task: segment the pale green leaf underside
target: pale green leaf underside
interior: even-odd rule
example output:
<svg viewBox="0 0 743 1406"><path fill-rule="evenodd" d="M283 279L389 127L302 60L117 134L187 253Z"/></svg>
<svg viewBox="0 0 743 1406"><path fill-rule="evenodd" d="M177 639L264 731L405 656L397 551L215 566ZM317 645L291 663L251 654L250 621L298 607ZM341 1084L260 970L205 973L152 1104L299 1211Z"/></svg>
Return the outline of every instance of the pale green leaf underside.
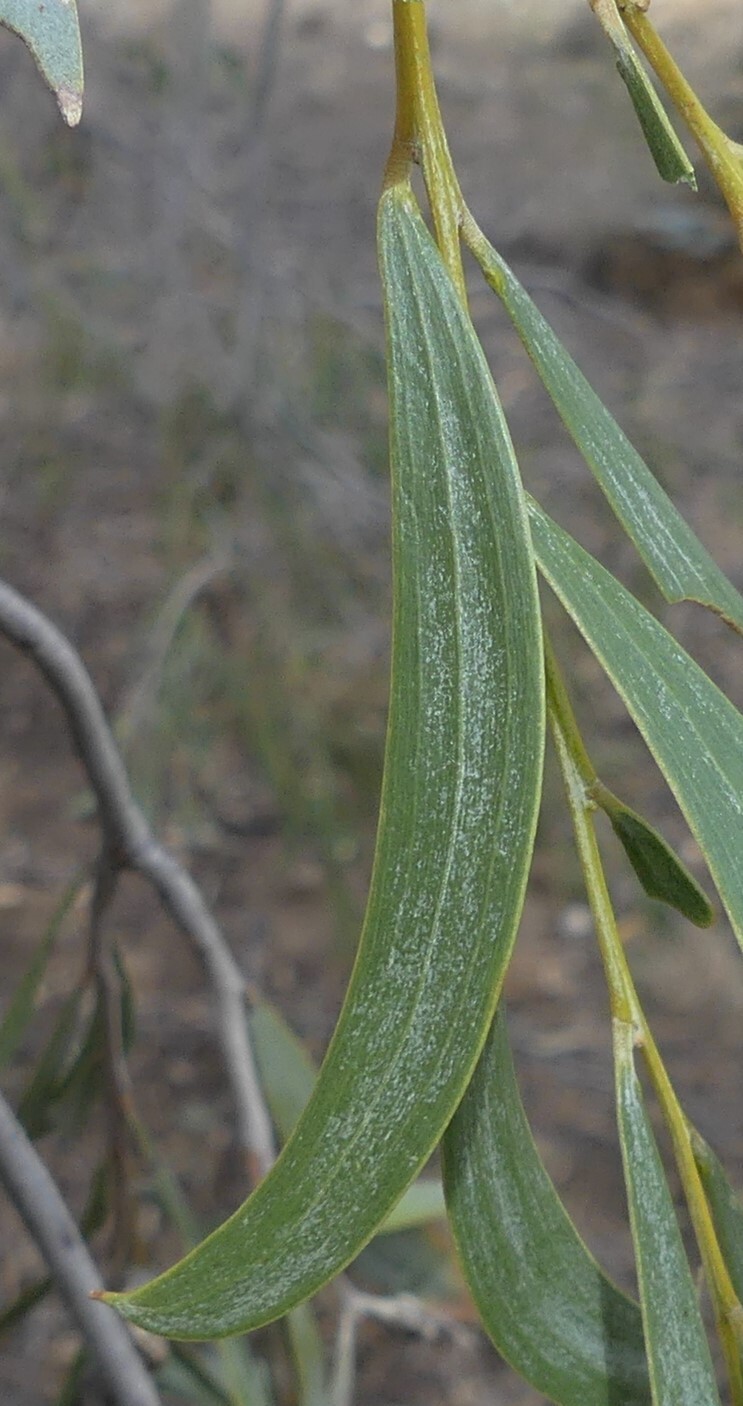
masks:
<svg viewBox="0 0 743 1406"><path fill-rule="evenodd" d="M24 40L32 54L42 75L56 96L62 114L69 125L76 125L80 121L83 93L83 60L77 8L74 0L0 0L0 23L11 29Z"/></svg>
<svg viewBox="0 0 743 1406"><path fill-rule="evenodd" d="M645 1109L640 1085L634 1068L632 1027L615 1026L617 1111L628 1200L654 1406L720 1406L709 1348L699 1310L696 1291L684 1249L664 1171Z"/></svg>
<svg viewBox="0 0 743 1406"><path fill-rule="evenodd" d="M663 595L672 603L687 599L709 607L743 633L743 598L712 559L597 395L502 257L488 244L483 255L483 270L487 280L500 297L536 369L565 426Z"/></svg>
<svg viewBox="0 0 743 1406"><path fill-rule="evenodd" d="M533 541L539 567L617 689L671 788L702 851L739 942L743 941L743 717L675 640L619 582L532 502L530 508Z"/></svg>
<svg viewBox="0 0 743 1406"><path fill-rule="evenodd" d="M486 1036L517 929L532 847L540 789L544 726L543 674L539 610L527 517L512 446L482 351L407 186L385 193L380 206L380 259L386 302L390 390L395 598L390 716L377 850L368 909L356 964L341 1017L311 1100L270 1175L228 1222L170 1272L128 1296L111 1296L126 1316L156 1332L177 1337L221 1336L257 1326L286 1312L342 1269L374 1234L435 1146L464 1092Z"/></svg>
<svg viewBox="0 0 743 1406"><path fill-rule="evenodd" d="M607 1279L584 1245L562 1205L534 1144L517 1087L503 1013L499 1011L478 1067L444 1139L444 1177L450 1217L464 1272L484 1324L502 1356L538 1390L562 1406L649 1406L651 1399L640 1310Z"/></svg>

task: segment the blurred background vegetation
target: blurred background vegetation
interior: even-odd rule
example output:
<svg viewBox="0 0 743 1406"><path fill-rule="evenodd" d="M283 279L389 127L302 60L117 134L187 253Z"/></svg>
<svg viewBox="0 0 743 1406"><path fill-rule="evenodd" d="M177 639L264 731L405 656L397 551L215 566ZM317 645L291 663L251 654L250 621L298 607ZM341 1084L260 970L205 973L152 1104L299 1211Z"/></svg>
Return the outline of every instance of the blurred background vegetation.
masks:
<svg viewBox="0 0 743 1406"><path fill-rule="evenodd" d="M2 574L50 614L82 651L116 726L142 804L202 882L249 980L277 1003L317 1057L334 1024L364 906L384 743L390 598L383 341L374 247L374 210L391 127L393 81L387 1L297 0L265 9L254 0L180 0L171 7L122 0L116 10L81 0L88 93L82 128L65 130L21 43L0 33L0 478ZM430 9L444 115L463 186L476 214L719 562L741 586L743 418L743 264L720 202L700 171L700 195L659 185L598 27L581 0L431 0ZM534 877L510 987L512 1030L526 1099L548 1164L592 1246L625 1282L631 1265L614 1132L604 993L556 779L550 767ZM125 881L111 918L135 995L138 1033L130 1063L148 1125L206 1222L227 1211L240 1195L224 1087L199 972L141 885ZM4 984L12 990L72 874L96 852L91 803L56 709L28 665L0 645L0 917ZM642 896L606 833L610 869L631 958L690 1113L742 1182L743 1125L737 1066L743 982L724 926L701 935ZM491 359L529 489L656 610L666 614L566 438L495 299L472 277L472 311ZM362 1346L359 1403L534 1403L484 1344L432 1346L369 1330ZM616 699L547 600L586 729L607 784L650 816L700 874L697 851ZM743 32L734 0L654 0L654 19L727 132L743 141ZM0 1386L13 1404L50 1399L77 1347L61 1309L48 1304L9 1334L0 1350ZM438 1235L394 1240L367 1270L371 1287L421 1290L468 1314ZM16 1097L86 959L83 900L67 915L36 1022L7 1077ZM686 646L743 703L737 643L711 618L684 606L673 616ZM54 1128L41 1145L78 1210L101 1132ZM4 1206L2 1290L8 1302L39 1269L34 1252ZM173 1250L154 1205L140 1228L145 1266L163 1262Z"/></svg>

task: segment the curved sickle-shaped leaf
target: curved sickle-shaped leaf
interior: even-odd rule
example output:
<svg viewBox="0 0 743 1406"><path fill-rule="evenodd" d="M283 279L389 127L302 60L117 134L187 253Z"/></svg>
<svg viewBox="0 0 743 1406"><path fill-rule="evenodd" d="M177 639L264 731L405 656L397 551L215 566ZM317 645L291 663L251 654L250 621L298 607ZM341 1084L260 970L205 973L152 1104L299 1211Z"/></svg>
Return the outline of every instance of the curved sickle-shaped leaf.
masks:
<svg viewBox="0 0 743 1406"><path fill-rule="evenodd" d="M238 1213L174 1269L132 1295L110 1296L127 1317L159 1333L180 1337L217 1336L252 1328L281 1315L341 1270L371 1237L439 1140L469 1081L487 1032L516 932L533 842L540 784L544 726L540 618L526 512L512 447L482 350L407 186L388 189L379 206L380 259L386 304L390 381L395 591L391 705L377 853L366 921L346 1003L312 1098L272 1172Z"/></svg>
<svg viewBox="0 0 743 1406"><path fill-rule="evenodd" d="M695 1287L684 1249L666 1178L644 1105L641 1088L634 1067L633 1048L634 1030L628 1023L615 1021L615 1044L617 1112L644 1327L655 1406L720 1406L709 1348L699 1310Z"/></svg>
<svg viewBox="0 0 743 1406"><path fill-rule="evenodd" d="M471 1083L444 1138L444 1180L449 1213L465 1276L486 1328L501 1355L538 1390L562 1406L649 1406L651 1398L640 1309L615 1287L592 1258L561 1203L534 1144L518 1090L501 1007Z"/></svg>
<svg viewBox="0 0 743 1406"><path fill-rule="evenodd" d="M743 938L743 717L673 638L617 580L532 502L530 508L533 540L539 567L591 648L623 700L669 784L704 855L741 946Z"/></svg>
<svg viewBox="0 0 743 1406"><path fill-rule="evenodd" d="M714 922L715 912L706 894L671 847L645 818L630 808L599 782L592 789L592 798L607 816L643 889L649 897L673 907L695 925L705 928Z"/></svg>
<svg viewBox="0 0 743 1406"><path fill-rule="evenodd" d="M663 595L671 603L689 599L713 610L739 631L743 633L743 598L712 559L590 385L507 264L481 235L472 246L488 283L500 297L563 423Z"/></svg>
<svg viewBox="0 0 743 1406"><path fill-rule="evenodd" d="M13 30L24 40L31 52L42 75L55 95L62 114L68 124L74 127L79 121L82 113L83 81L82 49L77 10L75 0L9 0L0 0L0 23Z"/></svg>

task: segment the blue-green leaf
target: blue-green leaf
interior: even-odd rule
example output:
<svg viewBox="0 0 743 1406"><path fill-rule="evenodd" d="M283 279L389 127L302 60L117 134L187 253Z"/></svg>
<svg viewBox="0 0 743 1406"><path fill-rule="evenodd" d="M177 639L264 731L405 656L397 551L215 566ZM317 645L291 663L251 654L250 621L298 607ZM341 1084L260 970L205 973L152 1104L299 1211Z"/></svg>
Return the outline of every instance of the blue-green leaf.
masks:
<svg viewBox="0 0 743 1406"><path fill-rule="evenodd" d="M647 144L659 173L664 180L673 183L685 181L696 191L696 183L693 168L672 126L655 89L639 60L620 16L616 0L591 0L594 13L613 47L618 70L627 88Z"/></svg>
<svg viewBox="0 0 743 1406"><path fill-rule="evenodd" d="M500 297L562 421L665 598L673 603L688 599L714 610L738 631L743 632L743 598L712 559L591 386L505 261L478 232L471 245L487 280Z"/></svg>
<svg viewBox="0 0 743 1406"><path fill-rule="evenodd" d="M671 184L686 183L696 192L697 184L693 166L668 117L656 91L633 50L629 46L626 52L617 54L617 69L627 89L657 170L663 180Z"/></svg>
<svg viewBox="0 0 743 1406"><path fill-rule="evenodd" d="M535 1147L519 1096L502 1010L497 1014L487 1046L462 1102L443 1140L446 1199L464 1273L484 1324L501 1355L539 1391L562 1406L647 1406L651 1399L640 1310L603 1273L583 1243L561 1203Z"/></svg>
<svg viewBox="0 0 743 1406"><path fill-rule="evenodd" d="M533 540L540 569L573 619L622 698L670 786L703 853L739 941L743 942L743 717L658 621L605 569L533 503L530 507Z"/></svg>
<svg viewBox="0 0 743 1406"><path fill-rule="evenodd" d="M634 1066L633 1049L634 1032L630 1024L614 1021L618 1120L627 1192L654 1406L720 1406L710 1352L701 1317L694 1283L685 1253L666 1178L644 1105L642 1093Z"/></svg>
<svg viewBox="0 0 743 1406"><path fill-rule="evenodd" d="M378 842L366 920L347 998L314 1093L271 1173L232 1218L171 1271L132 1294L110 1296L125 1316L159 1333L179 1337L220 1336L261 1325L301 1302L346 1265L373 1235L434 1148L461 1098L484 1042L515 938L530 860L539 798L544 730L543 670L539 610L525 504L513 450L484 355L407 184L386 190L380 205L379 242L387 321L393 494L394 615L391 702Z"/></svg>
<svg viewBox="0 0 743 1406"><path fill-rule="evenodd" d="M25 41L35 60L42 75L55 95L62 114L68 124L74 126L79 122L82 110L83 86L83 71L82 50L76 0L0 0L0 23L13 30Z"/></svg>

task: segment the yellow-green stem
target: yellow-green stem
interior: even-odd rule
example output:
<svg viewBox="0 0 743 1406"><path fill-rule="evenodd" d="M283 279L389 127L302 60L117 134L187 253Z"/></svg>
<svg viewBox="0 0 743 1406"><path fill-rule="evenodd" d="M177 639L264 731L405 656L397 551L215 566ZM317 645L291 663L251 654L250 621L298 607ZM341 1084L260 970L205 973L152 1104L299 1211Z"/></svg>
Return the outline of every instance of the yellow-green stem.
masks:
<svg viewBox="0 0 743 1406"><path fill-rule="evenodd" d="M565 787L574 830L576 844L606 975L612 1016L629 1024L635 1020L632 980L621 940L614 941L615 919L593 826L589 817L595 808L590 789L596 773L590 765L586 766L587 753L552 649L547 645L545 655L548 714Z"/></svg>
<svg viewBox="0 0 743 1406"><path fill-rule="evenodd" d="M547 647L546 660L548 713L566 790L577 848L606 975L613 1018L632 1028L635 1045L641 1049L655 1093L671 1135L675 1157L713 1301L718 1331L727 1363L734 1406L743 1404L743 1371L741 1353L743 1342L743 1312L718 1243L710 1210L693 1155L689 1123L683 1113L640 1004L619 934L593 825L595 772L590 762L554 653Z"/></svg>
<svg viewBox="0 0 743 1406"><path fill-rule="evenodd" d="M463 202L450 154L441 116L432 70L424 0L393 0L393 15L397 94L396 120L392 146L383 183L387 187L406 179L412 161L421 165L440 252L463 303L467 301L460 242L460 230Z"/></svg>
<svg viewBox="0 0 743 1406"><path fill-rule="evenodd" d="M549 715L568 796L578 850L606 974L612 1015L633 1028L635 1042L641 1047L652 1082L672 1138L675 1154L714 1304L717 1322L730 1376L733 1406L743 1406L743 1376L741 1365L743 1314L718 1244L710 1212L693 1156L689 1125L681 1109L642 1010L620 940L592 820L595 789L600 784L581 735L551 646L546 642L547 691ZM441 117L430 61L424 0L393 0L397 93L395 131L384 179L385 188L408 179L411 163L421 164L440 251L465 307L467 302L460 241L462 237L497 291L499 272L491 247L464 202L451 159ZM714 126L689 88L708 125L707 136ZM716 128L730 151L732 145Z"/></svg>
<svg viewBox="0 0 743 1406"><path fill-rule="evenodd" d="M599 783L595 767L589 755L578 726L561 672L550 640L545 637L545 662L548 693L555 712L560 721L561 730L564 734L574 765L578 772L587 798L587 804L593 799L593 792Z"/></svg>
<svg viewBox="0 0 743 1406"><path fill-rule="evenodd" d="M739 241L743 250L743 161L740 147L727 136L708 114L694 91L680 70L641 6L634 0L626 0L622 7L625 24L641 49L670 98L695 138L716 181L727 203L736 226Z"/></svg>

